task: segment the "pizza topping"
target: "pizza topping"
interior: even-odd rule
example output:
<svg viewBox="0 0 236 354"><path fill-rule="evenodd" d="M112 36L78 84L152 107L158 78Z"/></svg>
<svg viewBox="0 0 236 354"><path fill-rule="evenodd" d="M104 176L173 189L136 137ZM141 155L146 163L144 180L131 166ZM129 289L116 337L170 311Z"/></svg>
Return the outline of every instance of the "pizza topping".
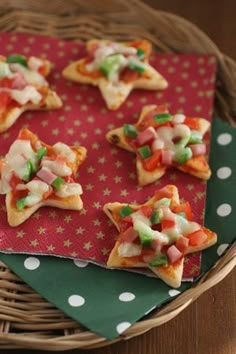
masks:
<svg viewBox="0 0 236 354"><path fill-rule="evenodd" d="M34 104L38 104L41 100L42 99L42 95L38 92L34 86L27 86L21 90L18 90L12 89L10 92L12 99L13 99L21 105L25 105L26 103L31 102Z"/></svg>
<svg viewBox="0 0 236 354"><path fill-rule="evenodd" d="M50 170L50 171L58 176L63 177L68 176L72 174L72 169L67 165L65 160L57 158L56 160L49 159L46 155L42 159L41 163L42 167L44 167Z"/></svg>
<svg viewBox="0 0 236 354"><path fill-rule="evenodd" d="M40 160L44 157L47 152L47 148L45 147L40 147L36 152L36 157L39 161Z"/></svg>
<svg viewBox="0 0 236 354"><path fill-rule="evenodd" d="M123 207L119 210L119 214L121 217L122 218L126 217L132 214L133 212L132 208L128 205L127 205Z"/></svg>
<svg viewBox="0 0 236 354"><path fill-rule="evenodd" d="M162 124L168 122L172 120L172 115L171 115L168 113L162 113L160 114L155 114L153 117L153 118L155 122L155 123L160 124Z"/></svg>
<svg viewBox="0 0 236 354"><path fill-rule="evenodd" d="M204 144L196 144L192 145L189 145L190 150L191 149L193 156L198 156L207 154L206 153L206 145Z"/></svg>
<svg viewBox="0 0 236 354"><path fill-rule="evenodd" d="M17 63L12 63L14 64L9 64L10 70L14 73L19 72L17 73L22 73L26 81L29 85L38 86L48 86L48 84L44 77L38 72L30 69L22 65Z"/></svg>
<svg viewBox="0 0 236 354"><path fill-rule="evenodd" d="M124 134L126 136L133 139L137 137L137 130L135 126L131 124L125 124L123 128Z"/></svg>
<svg viewBox="0 0 236 354"><path fill-rule="evenodd" d="M105 43L99 44L89 53L92 55L92 59L86 65L86 70L91 73L97 70L99 70L110 82L117 83L120 77L122 81L122 71L128 69L130 70L130 73L135 72L139 74L137 75L142 75L146 69L146 64L142 61L145 59L146 55L145 51L141 48L132 47L132 44L129 46L121 44L114 42Z"/></svg>
<svg viewBox="0 0 236 354"><path fill-rule="evenodd" d="M76 158L76 153L67 145L63 143L59 142L53 145L53 150L57 152L56 153L61 155L62 156L66 158L66 160L72 163L75 162Z"/></svg>
<svg viewBox="0 0 236 354"><path fill-rule="evenodd" d="M23 66L27 67L27 61L25 57L20 55L16 55L14 54L12 55L8 55L6 58L6 62L9 63L18 63L22 65Z"/></svg>
<svg viewBox="0 0 236 354"><path fill-rule="evenodd" d="M24 207L27 206L32 206L38 203L44 199L44 195L49 192L49 185L46 183L42 181L38 180L33 180L25 184L18 184L15 189L19 191L26 190L28 194L27 195L22 201L18 202L18 205L20 202L20 208L24 203ZM17 200L16 202L16 207L17 205Z"/></svg>
<svg viewBox="0 0 236 354"><path fill-rule="evenodd" d="M182 257L183 255L175 245L170 246L167 250L167 255L170 263L172 264L174 263Z"/></svg>
<svg viewBox="0 0 236 354"><path fill-rule="evenodd" d="M128 242L124 242L120 244L118 248L118 253L120 257L133 257L141 255L142 251L142 246L137 244L135 244Z"/></svg>
<svg viewBox="0 0 236 354"><path fill-rule="evenodd" d="M153 267L157 267L167 265L168 263L168 258L166 254L162 254L156 257L150 262L149 261L149 266Z"/></svg>
<svg viewBox="0 0 236 354"><path fill-rule="evenodd" d="M80 184L78 183L63 183L59 182L57 186L58 186L58 188L55 192L56 196L60 197L61 198L65 198L77 195L81 195L83 192L82 193L82 188Z"/></svg>
<svg viewBox="0 0 236 354"><path fill-rule="evenodd" d="M4 62L0 62L0 79L5 78L3 77L8 77L11 73L10 68L9 70L9 66L8 64Z"/></svg>

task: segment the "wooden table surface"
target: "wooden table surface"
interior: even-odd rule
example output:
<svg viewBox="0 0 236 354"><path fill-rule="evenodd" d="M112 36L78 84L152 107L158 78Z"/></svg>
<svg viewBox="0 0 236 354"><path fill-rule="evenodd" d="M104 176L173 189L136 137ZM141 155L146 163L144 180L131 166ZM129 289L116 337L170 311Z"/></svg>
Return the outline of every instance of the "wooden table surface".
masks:
<svg viewBox="0 0 236 354"><path fill-rule="evenodd" d="M173 320L138 337L125 342L121 342L114 345L99 349L89 351L83 350L77 350L67 351L68 354L77 353L104 354L204 354L236 354L236 268L220 283L208 291ZM146 2L156 8L177 14L191 21L207 33L223 52L236 59L236 23L235 19L236 9L236 4L235 0L220 1L200 0L194 2L187 0L146 0ZM15 350L17 351L0 350L0 353L9 354L15 353L40 354L53 352Z"/></svg>

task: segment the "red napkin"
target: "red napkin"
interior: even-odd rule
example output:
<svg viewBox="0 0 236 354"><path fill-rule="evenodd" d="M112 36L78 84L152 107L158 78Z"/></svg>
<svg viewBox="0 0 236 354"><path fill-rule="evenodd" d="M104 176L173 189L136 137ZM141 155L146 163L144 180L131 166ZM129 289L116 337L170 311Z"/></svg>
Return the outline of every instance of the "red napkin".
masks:
<svg viewBox="0 0 236 354"><path fill-rule="evenodd" d="M5 155L22 127L27 127L38 135L40 139L50 144L60 141L70 145L79 144L88 148L88 158L80 168L78 180L83 186L83 195L84 209L79 212L46 207L42 208L23 224L18 227L13 228L8 225L4 197L0 195L0 251L5 252L39 254L47 254L59 256L85 259L104 264L114 244L117 232L101 209L106 202L135 202L142 203L158 189L169 183L178 185L180 197L191 202L196 222L203 223L206 184L196 178L175 170L169 172L159 181L152 185L141 188L137 184L134 155L110 145L105 139L106 132L112 128L121 126L125 123L135 123L144 104L168 104L172 113L183 112L189 116L202 117L211 120L215 77L215 57L211 55L191 55L153 54L150 63L170 82L167 90L158 92L141 90L133 91L123 106L118 111L108 111L98 89L94 87L69 82L61 77L61 71L68 63L84 56L85 48L83 44L63 41L58 39L32 35L0 33L1 55L16 53L45 57L54 63L54 67L49 77L49 82L63 100L64 105L60 110L48 112L27 112L6 132L0 135L0 155ZM184 277L197 276L200 268L200 255L198 253L187 258L185 265Z"/></svg>

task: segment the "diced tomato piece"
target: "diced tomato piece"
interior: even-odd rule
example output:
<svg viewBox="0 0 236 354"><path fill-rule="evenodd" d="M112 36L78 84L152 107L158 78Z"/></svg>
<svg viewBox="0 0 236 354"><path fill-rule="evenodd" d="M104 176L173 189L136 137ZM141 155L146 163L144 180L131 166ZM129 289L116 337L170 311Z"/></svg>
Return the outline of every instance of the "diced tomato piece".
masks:
<svg viewBox="0 0 236 354"><path fill-rule="evenodd" d="M2 115L11 101L11 97L9 93L7 92L0 92L0 116Z"/></svg>
<svg viewBox="0 0 236 354"><path fill-rule="evenodd" d="M133 242L138 236L137 230L136 232L133 227L129 227L129 228L125 230L125 231L121 233L119 237L120 241L125 242Z"/></svg>
<svg viewBox="0 0 236 354"><path fill-rule="evenodd" d="M132 218L129 214L128 216L125 216L122 220L128 223L132 223L133 221L132 222Z"/></svg>
<svg viewBox="0 0 236 354"><path fill-rule="evenodd" d="M189 240L188 238L181 235L177 240L175 244L175 245L178 249L178 250L184 254L185 254L188 248L189 244Z"/></svg>
<svg viewBox="0 0 236 354"><path fill-rule="evenodd" d="M143 213L145 217L150 218L153 211L153 208L152 207L147 205L143 205L141 208L141 212Z"/></svg>
<svg viewBox="0 0 236 354"><path fill-rule="evenodd" d="M142 161L143 163L144 169L148 171L153 171L158 165L160 161L161 157L161 150L156 150L153 154L153 155Z"/></svg>
<svg viewBox="0 0 236 354"><path fill-rule="evenodd" d="M167 250L167 255L170 262L172 264L174 263L182 257L183 255L175 245L170 246Z"/></svg>
<svg viewBox="0 0 236 354"><path fill-rule="evenodd" d="M126 83L132 82L136 80L137 80L137 78L141 75L135 70L130 69L127 67L125 68L124 68L120 74L119 78L120 80L125 82Z"/></svg>
<svg viewBox="0 0 236 354"><path fill-rule="evenodd" d="M38 69L38 71L41 75L45 77L46 75L47 77L48 71L48 67L47 69L46 65L41 65Z"/></svg>
<svg viewBox="0 0 236 354"><path fill-rule="evenodd" d="M187 202L177 205L175 205L173 209L173 212L176 213L184 212L186 216L187 220L191 221L193 218L191 206L189 202Z"/></svg>
<svg viewBox="0 0 236 354"><path fill-rule="evenodd" d="M161 221L161 225L162 229L167 229L175 227L175 221L173 220L165 219Z"/></svg>
<svg viewBox="0 0 236 354"><path fill-rule="evenodd" d="M197 118L192 118L186 117L184 121L184 125L185 123L190 129L194 130L198 130L199 128L199 122Z"/></svg>
<svg viewBox="0 0 236 354"><path fill-rule="evenodd" d="M194 156L205 155L206 153L206 145L204 144L192 144L188 146L191 148L193 155Z"/></svg>
<svg viewBox="0 0 236 354"><path fill-rule="evenodd" d="M161 162L163 165L170 166L172 163L173 157L173 153L172 151L162 150L161 158Z"/></svg>
<svg viewBox="0 0 236 354"><path fill-rule="evenodd" d="M128 221L124 221L124 218L123 220L119 222L119 227L121 232L123 232L128 229L128 228L133 226L133 222L131 218L130 217L130 221L126 220Z"/></svg>
<svg viewBox="0 0 236 354"><path fill-rule="evenodd" d="M4 77L4 78L0 80L0 87L5 88L12 88L13 83L13 79L12 78Z"/></svg>
<svg viewBox="0 0 236 354"><path fill-rule="evenodd" d="M70 183L74 183L75 181L73 177L69 176L64 176L66 177L63 177L65 181L65 182Z"/></svg>
<svg viewBox="0 0 236 354"><path fill-rule="evenodd" d="M161 224L160 223L158 224L153 224L151 227L153 230L161 232L162 228L161 229Z"/></svg>
<svg viewBox="0 0 236 354"><path fill-rule="evenodd" d="M12 172L11 178L9 182L10 186L13 190L15 189L16 185L22 183L21 179L13 173Z"/></svg>
<svg viewBox="0 0 236 354"><path fill-rule="evenodd" d="M205 232L201 229L185 236L189 239L189 245L192 246L199 246L205 243L208 238L208 237Z"/></svg>
<svg viewBox="0 0 236 354"><path fill-rule="evenodd" d="M155 250L156 251L161 251L161 249L162 245L160 240L156 239L154 239L151 244L151 248Z"/></svg>
<svg viewBox="0 0 236 354"><path fill-rule="evenodd" d="M135 141L135 143L139 146L145 145L147 143L151 141L156 137L156 133L154 129L155 128L149 127L147 129L141 132L139 132Z"/></svg>
<svg viewBox="0 0 236 354"><path fill-rule="evenodd" d="M86 67L88 63L92 61L93 59L92 57L88 57L83 60L81 60L77 67L76 66L77 71L86 76L88 76L95 79L98 78L102 77L103 75L100 70L96 69L95 69L92 71L88 71Z"/></svg>

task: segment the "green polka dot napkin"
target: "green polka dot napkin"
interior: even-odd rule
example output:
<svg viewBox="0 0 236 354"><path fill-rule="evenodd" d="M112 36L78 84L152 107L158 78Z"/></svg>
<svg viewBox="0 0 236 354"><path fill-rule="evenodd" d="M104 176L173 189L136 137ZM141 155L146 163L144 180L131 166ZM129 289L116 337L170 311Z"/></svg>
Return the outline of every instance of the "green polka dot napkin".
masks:
<svg viewBox="0 0 236 354"><path fill-rule="evenodd" d="M159 306L190 287L192 283L185 283L177 290L171 288L159 280L122 271L104 269L83 261L76 261L45 256L7 255L1 254L0 259L34 289L64 312L91 330L109 339L113 339L154 308ZM202 253L202 272L206 271L212 266L235 239L236 233L233 218L233 212L236 207L236 166L232 159L236 146L236 130L216 118L213 123L211 145L210 163L213 173L207 185L207 198L205 220L205 225L218 233L219 240L216 245Z"/></svg>

